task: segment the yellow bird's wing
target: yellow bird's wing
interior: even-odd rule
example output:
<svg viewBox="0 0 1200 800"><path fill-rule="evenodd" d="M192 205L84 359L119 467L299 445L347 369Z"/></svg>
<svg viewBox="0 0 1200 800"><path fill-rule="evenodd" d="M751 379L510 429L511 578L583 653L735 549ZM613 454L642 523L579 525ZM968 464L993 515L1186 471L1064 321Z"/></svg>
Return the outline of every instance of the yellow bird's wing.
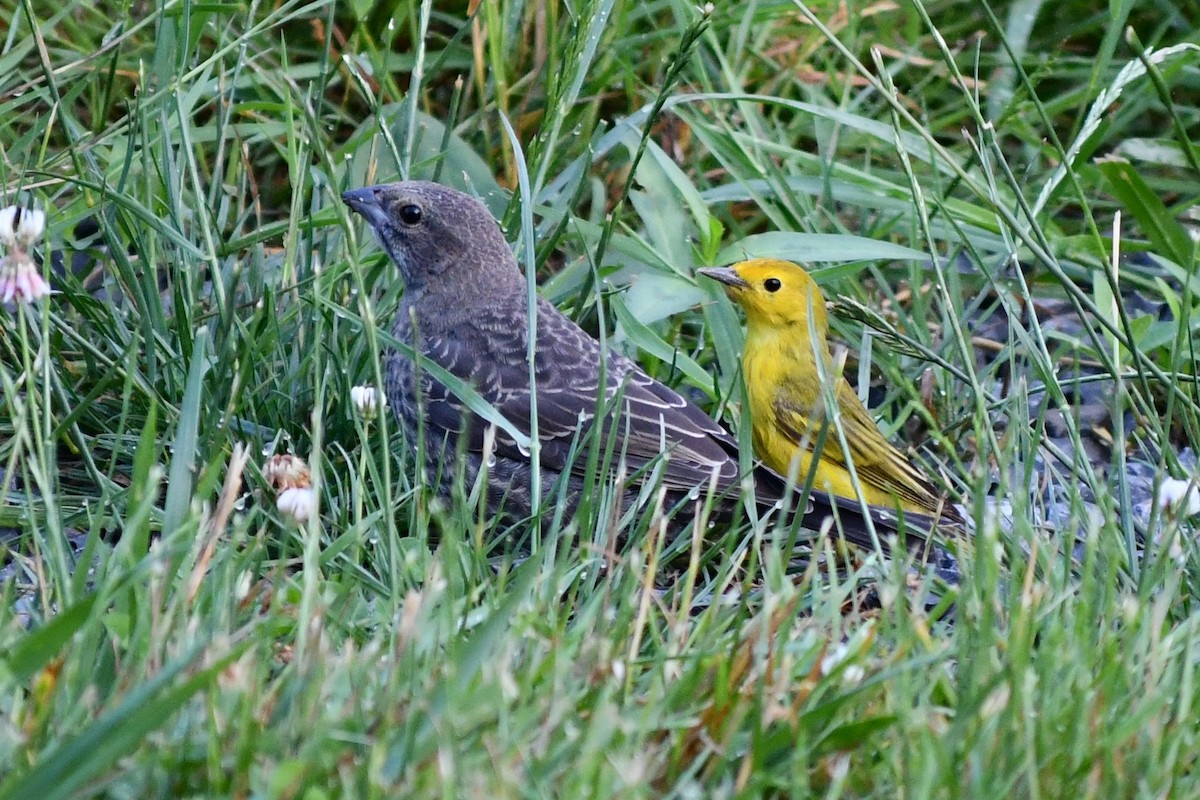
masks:
<svg viewBox="0 0 1200 800"><path fill-rule="evenodd" d="M864 485L897 497L901 502L936 512L939 508L938 493L922 474L884 437L867 411L848 384L841 380L838 387L838 402L841 414L841 422L857 476ZM784 391L777 396L775 406L777 421L782 431L797 445L813 449L827 424L823 402L815 408L802 408ZM833 430L825 432L825 440L820 459L846 470L846 458Z"/></svg>

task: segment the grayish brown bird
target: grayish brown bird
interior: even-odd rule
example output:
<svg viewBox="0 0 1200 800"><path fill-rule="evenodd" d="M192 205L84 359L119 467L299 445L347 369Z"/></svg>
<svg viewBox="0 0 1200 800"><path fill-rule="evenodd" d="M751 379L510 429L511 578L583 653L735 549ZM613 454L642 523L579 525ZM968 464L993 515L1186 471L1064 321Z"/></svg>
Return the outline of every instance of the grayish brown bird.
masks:
<svg viewBox="0 0 1200 800"><path fill-rule="evenodd" d="M525 436L532 430L526 282L497 222L480 202L456 190L428 182L401 182L346 191L342 200L365 219L400 271L406 288L392 332L397 340L469 384ZM537 298L535 364L537 422L543 499L562 498L572 513L584 488L587 453L577 454L578 444L596 440L604 447L613 435L616 455L607 466L610 478L621 461L628 476L623 503L626 509L637 501L640 484L654 470L672 505L703 497L711 484L718 498L715 508L717 519L734 516L742 484L736 440L699 408L648 375L629 359L607 350L546 300ZM450 390L403 353L393 349L385 356L386 396L413 443L423 429L427 467L444 495L450 492L459 455L467 487L473 486L486 459L488 465L486 511L518 521L555 510L531 507L531 456L512 437L496 429L490 453L488 429ZM846 539L869 548L872 541L858 504L813 492L804 511L803 526L815 530L831 515L834 506ZM783 497L786 482L777 474L761 466L754 471L757 500L767 510ZM898 530L894 513L881 511L874 524L880 538ZM605 423L598 438L588 439L600 409ZM679 515L680 527L694 517L690 512Z"/></svg>

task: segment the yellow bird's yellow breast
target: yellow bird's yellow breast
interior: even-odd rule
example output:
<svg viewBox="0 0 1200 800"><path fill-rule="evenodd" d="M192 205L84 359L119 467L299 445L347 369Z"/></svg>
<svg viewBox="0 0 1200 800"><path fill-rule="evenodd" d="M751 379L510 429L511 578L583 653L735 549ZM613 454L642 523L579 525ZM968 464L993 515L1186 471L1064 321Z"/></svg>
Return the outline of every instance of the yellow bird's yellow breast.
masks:
<svg viewBox="0 0 1200 800"><path fill-rule="evenodd" d="M804 352L792 346L774 331L752 331L748 333L743 359L743 367L753 422L753 443L756 452L769 467L787 477L795 469L796 481L801 485L807 481L815 458L817 464L812 486L845 498L858 496L851 475L839 458L822 458L813 450L821 435L820 419L824 414L825 405L815 364L817 356L810 347ZM879 505L893 505L895 501L890 494L876 489L860 479L859 485L866 502ZM827 430L821 452L839 447L835 431ZM842 377L831 373L832 365L826 359L823 370L830 380L841 383ZM787 420L780 420L781 407L794 409L795 413ZM882 446L887 446L873 424L869 432L879 437ZM797 381L797 375L812 376L808 382ZM808 433L798 440L794 435L797 431ZM779 402L781 396L788 400L784 405Z"/></svg>
<svg viewBox="0 0 1200 800"><path fill-rule="evenodd" d="M743 371L752 418L754 447L756 452L768 466L783 475L788 475L794 458L799 457L798 481L805 482L812 460L812 452L798 448L796 442L786 435L778 417L777 399L791 376L795 374L796 358L803 358L771 331L763 332L750 329L743 358ZM793 393L808 396L799 398L801 402L819 401L819 386ZM811 352L806 355L810 361L813 357Z"/></svg>

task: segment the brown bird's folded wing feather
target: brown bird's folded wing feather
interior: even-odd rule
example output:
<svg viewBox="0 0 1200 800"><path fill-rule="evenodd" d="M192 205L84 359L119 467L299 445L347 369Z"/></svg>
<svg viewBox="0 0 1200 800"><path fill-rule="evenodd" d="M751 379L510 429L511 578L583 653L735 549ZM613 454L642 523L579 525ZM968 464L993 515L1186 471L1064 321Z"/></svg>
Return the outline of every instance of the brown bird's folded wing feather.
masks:
<svg viewBox="0 0 1200 800"><path fill-rule="evenodd" d="M539 314L536 359L537 415L541 463L544 468L583 474L587 459L571 457L573 446L591 432L599 405L599 383L604 366L606 425L600 436L617 436L617 455L624 458L627 471L635 472L667 454L661 475L665 488L684 492L707 485L714 470L719 493L736 488L738 476L736 444L717 423L673 391L649 377L627 358L602 351L599 343L556 312L550 314L543 308ZM469 383L522 433L530 434L531 398L524 326L513 325L510 312L505 325L493 325L489 314L475 318L455 337L440 337L426 355ZM462 402L439 383L427 379L426 418L439 429L461 431ZM518 459L529 458L510 437L497 430L494 447L496 456ZM485 427L474 423L466 430L468 451L481 452L485 444Z"/></svg>

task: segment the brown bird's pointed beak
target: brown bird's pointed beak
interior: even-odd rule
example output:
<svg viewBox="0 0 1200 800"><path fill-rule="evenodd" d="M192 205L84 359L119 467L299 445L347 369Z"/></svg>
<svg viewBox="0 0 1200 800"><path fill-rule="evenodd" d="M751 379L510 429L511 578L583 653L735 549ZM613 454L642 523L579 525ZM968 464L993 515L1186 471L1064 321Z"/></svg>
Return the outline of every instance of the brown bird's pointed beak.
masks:
<svg viewBox="0 0 1200 800"><path fill-rule="evenodd" d="M730 267L721 267L719 268L706 268L698 270L699 274L703 275L735 289L744 289L750 286L736 271Z"/></svg>
<svg viewBox="0 0 1200 800"><path fill-rule="evenodd" d="M343 201L354 211L361 215L372 227L379 227L387 220L387 216L383 208L380 197L380 190L384 187L376 186L370 186L343 192L342 197Z"/></svg>

